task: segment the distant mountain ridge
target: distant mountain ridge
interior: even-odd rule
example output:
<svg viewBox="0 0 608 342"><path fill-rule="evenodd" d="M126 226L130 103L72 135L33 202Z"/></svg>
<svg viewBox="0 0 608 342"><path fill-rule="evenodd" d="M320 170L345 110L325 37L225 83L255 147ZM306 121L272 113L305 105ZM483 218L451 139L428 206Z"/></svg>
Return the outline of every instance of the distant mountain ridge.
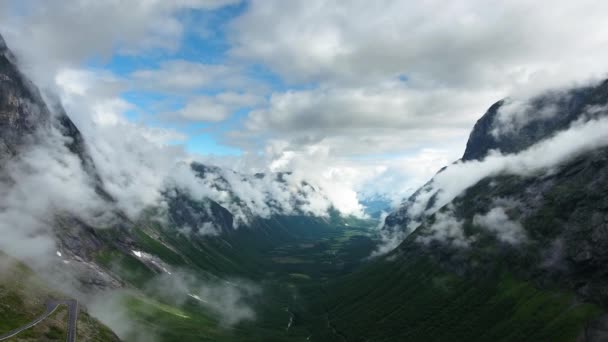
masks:
<svg viewBox="0 0 608 342"><path fill-rule="evenodd" d="M162 205L166 204L166 208L149 208L142 213L142 219L146 221L151 210L162 216L164 228L198 236L227 234L240 227L255 226L256 219L277 216L315 216L310 202L321 199L327 201L327 197L316 188L305 181L288 182L291 173L244 175L234 171L192 161L184 167L202 184L205 194L195 194L178 184L167 184L163 192ZM43 144L64 144L66 151L78 157L82 168L92 180L94 189L113 220L107 224L117 231L114 242L127 255L133 250L139 250L132 228L137 224L137 219L129 219L106 190L89 151L84 137L65 111L59 99L52 94L42 95L38 89L19 69L16 59L0 35L0 159L19 158L22 151ZM64 258L88 265L91 272L83 272L86 276L81 277L85 287L117 287L119 283L112 274L97 267L95 256L108 246L100 234L106 227L95 227L75 217L57 212L54 237ZM261 184L268 188L264 198L241 196L239 192ZM54 134L60 135L61 139L47 139ZM272 197L274 193L280 194L281 198ZM333 209L328 207L327 218Z"/></svg>

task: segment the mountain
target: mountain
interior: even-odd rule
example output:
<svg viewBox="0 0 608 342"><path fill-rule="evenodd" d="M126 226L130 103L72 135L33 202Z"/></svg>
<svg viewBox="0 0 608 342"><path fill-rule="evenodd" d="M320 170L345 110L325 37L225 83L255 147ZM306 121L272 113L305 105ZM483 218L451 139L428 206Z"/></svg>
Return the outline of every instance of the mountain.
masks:
<svg viewBox="0 0 608 342"><path fill-rule="evenodd" d="M15 155L19 147L27 140L33 140L36 131L38 127L44 127L50 124L50 114L47 107L45 106L41 96L36 87L16 68L14 55L8 49L3 39L0 38L0 88L0 112L1 118L0 125L0 156Z"/></svg>
<svg viewBox="0 0 608 342"><path fill-rule="evenodd" d="M606 114L603 110L590 110L595 109L600 109L606 105L606 95L608 91L608 80L596 84L571 89L550 91L525 100L517 100L507 99L496 102L487 111L476 123L469 137L462 160L466 161L483 159L492 150L498 150L507 154L520 152L560 131L566 130L574 122L583 118L587 120Z"/></svg>
<svg viewBox="0 0 608 342"><path fill-rule="evenodd" d="M594 85L545 93L523 101L506 99L491 106L474 127L462 159L440 170L431 180L412 195L405 204L387 217L384 230L385 241L400 242L395 249L347 278L328 285L321 294L313 292L312 297L326 296L316 310L332 325L326 336L341 336L342 340L533 341L602 341L608 338L606 326L606 245L608 241L608 143L605 132L608 115L608 80Z"/></svg>
<svg viewBox="0 0 608 342"><path fill-rule="evenodd" d="M491 106L473 128L463 158L445 167L386 218L383 230L376 231L377 221L342 215L333 206L322 188L295 172L247 174L187 160L177 164L159 190L159 199L133 216L106 189L107 180L86 139L54 96L40 92L19 70L17 61L0 36L0 234L0 261L1 333L22 325L44 310L44 301L60 298L77 298L84 312L78 322L81 339L110 341L305 341L602 341L607 337L608 224L608 81L573 89L556 90L523 99L504 99ZM64 312L18 338L53 338L65 332ZM365 203L373 215L387 207L382 198Z"/></svg>
<svg viewBox="0 0 608 342"><path fill-rule="evenodd" d="M374 247L367 229L373 222L339 215L321 188L291 173L259 174L250 175L196 162L184 162L174 166L176 174L164 183L158 203L147 207L137 216L129 216L106 189L103 176L91 153L87 141L53 94L43 94L19 69L17 60L0 38L0 157L3 162L0 168L0 231L3 236L0 249L11 256L0 255L0 266L16 257L25 260L28 276L19 276L18 284L27 285L29 276L41 279L50 289L35 290L37 302L27 301L33 293L21 291L9 277L0 277L0 293L11 305L0 305L0 316L5 318L0 334L24 324L44 308L44 302L58 297L78 299L83 313L78 322L79 328L92 329L92 341L112 341L118 338L95 319L103 321L122 339L129 341L172 340L186 341L283 340L294 334L294 339L305 339L306 328L284 329L295 316L289 308L301 305L296 284L314 282L353 270ZM24 332L18 338L38 338Z"/></svg>

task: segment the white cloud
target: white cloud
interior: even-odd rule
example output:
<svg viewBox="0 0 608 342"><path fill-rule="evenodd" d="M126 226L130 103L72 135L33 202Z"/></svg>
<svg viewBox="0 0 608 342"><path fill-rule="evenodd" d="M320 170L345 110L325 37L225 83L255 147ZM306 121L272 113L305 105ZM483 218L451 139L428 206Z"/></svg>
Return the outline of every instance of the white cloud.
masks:
<svg viewBox="0 0 608 342"><path fill-rule="evenodd" d="M45 85L53 82L55 72L62 67L73 67L82 61L93 56L109 57L118 49L125 53L137 53L157 48L171 51L178 48L185 29L177 17L180 12L188 9L211 10L240 1L236 0L191 0L173 1L151 0L108 1L76 0L59 4L54 1L23 1L3 0L5 10L0 13L0 29L11 45L24 60L25 64L36 81Z"/></svg>
<svg viewBox="0 0 608 342"><path fill-rule="evenodd" d="M94 178L83 169L82 162L77 155L70 153L65 144L70 140L53 128L50 132L38 132L39 144L23 148L17 156L12 158L3 157L2 180L0 187L0 233L3 237L0 242L0 249L10 254L35 265L48 264L49 256L54 255L57 250L53 233L54 221L58 215L68 214L90 225L103 225L112 219L111 207L95 192Z"/></svg>
<svg viewBox="0 0 608 342"><path fill-rule="evenodd" d="M344 178L352 180L354 176L347 177L343 168L326 169L321 176L309 171L312 166L302 154L297 161L288 160L282 169L269 169L273 159L268 159L260 165L263 172L298 170L294 174L285 177L286 183L277 182L272 176L262 179L247 176L252 170L249 163L242 170L244 175L225 170L204 179L197 178L184 161L192 160L180 147L169 143L184 138L172 130L142 126L131 122L124 118L124 112L132 108L117 96L123 85L117 78L109 74L75 69L65 69L57 76L57 83L66 107L85 136L92 157L106 189L118 202L120 206L130 217L135 218L146 206L162 204L161 192L168 187L177 186L198 199L209 198L218 202L237 217L236 225L248 223L252 214L263 217L278 213L293 213L296 209L309 214L325 216L331 205L346 214L362 215L362 211L353 188L354 184L346 182ZM260 101L257 96L247 93L225 92L204 100L221 102L225 106L250 106ZM327 164L329 157L326 150L312 148L306 156L317 159L317 165ZM228 181L224 189L217 190L218 176ZM243 201L244 206L235 203L229 193L233 193ZM301 185L304 181L313 185L317 191ZM202 229L207 233L213 233L215 229ZM210 108L201 104L201 109ZM228 168L235 167L227 163Z"/></svg>
<svg viewBox="0 0 608 342"><path fill-rule="evenodd" d="M523 176L530 176L540 172L549 170L583 153L608 145L608 135L604 134L608 131L608 118L604 117L583 122L575 122L568 130L562 131L550 138L542 141L517 154L503 155L496 151L489 154L483 161L457 162L433 178L430 194L437 193L437 198L435 204L428 212L436 210L449 202L468 188L484 178L501 174L511 174Z"/></svg>
<svg viewBox="0 0 608 342"><path fill-rule="evenodd" d="M555 89L542 95L542 102L535 100L534 96L539 94L532 93L520 98L507 98L498 110L491 133L496 138L508 133L514 133L531 122L551 119L566 107L572 95L565 91Z"/></svg>
<svg viewBox="0 0 608 342"><path fill-rule="evenodd" d="M421 149L430 147L446 151L456 145L463 146L474 123L493 102L510 95L528 95L549 87L554 88L605 75L608 65L608 53L604 47L608 41L608 28L603 15L608 9L608 5L590 1L577 2L559 1L550 4L514 1L491 5L477 0L447 4L436 1L415 2L399 1L358 1L338 2L321 0L305 1L253 1L244 14L230 25L231 56L243 61L259 63L276 72L289 85L306 86L273 92L267 106L252 111L244 124L248 131L230 136L232 142L244 148L259 145L250 143L261 136L287 141L294 149L323 145L338 157L377 156L381 166L390 161L378 155L389 153L421 154ZM451 154L453 161L459 154Z"/></svg>
<svg viewBox="0 0 608 342"><path fill-rule="evenodd" d="M133 86L139 89L143 89L159 91L171 93L183 94L202 88L212 88L220 86L226 86L239 88L248 85L249 80L245 77L243 69L235 65L211 64L206 64L184 60L169 60L161 63L158 68L150 69L139 69L130 74L130 77L133 81Z"/></svg>
<svg viewBox="0 0 608 342"><path fill-rule="evenodd" d="M383 85L357 88L326 88L278 93L272 94L268 107L255 110L250 113L244 124L253 138L261 134L267 134L275 138L288 139L293 144L308 145L322 142L342 155L373 154L404 152L409 149L418 149L435 143L440 139L446 141L463 141L463 137L467 135L472 124L491 102L499 95L495 92L464 93L454 89L438 87L434 89L416 89L397 82L389 82Z"/></svg>
<svg viewBox="0 0 608 342"><path fill-rule="evenodd" d="M492 209L488 212L482 215L480 214L475 215L473 219L473 223L483 227L496 234L497 239L510 244L517 244L526 241L526 234L521 224L517 221L511 220L503 207L498 206Z"/></svg>
<svg viewBox="0 0 608 342"><path fill-rule="evenodd" d="M224 207L235 216L234 228L249 224L254 216L265 218L279 214L303 214L324 217L328 216L328 211L332 206L344 214L349 215L363 215L362 208L358 203L356 193L340 185L331 184L330 180L312 177L299 172L278 174L266 169L264 177L238 173L229 169L210 169L206 171L204 177L195 176L188 164L182 163L172 170L171 176L167 180L166 186L170 188L174 187L188 194L194 199L198 200L207 198L217 202Z"/></svg>
<svg viewBox="0 0 608 342"><path fill-rule="evenodd" d="M118 202L121 207L131 218L135 218L144 207L157 204L160 199L163 183L176 163L187 156L180 147L168 143L185 138L177 132L160 128L153 128L132 123L124 117L124 112L132 107L117 95L118 90L107 87L104 76L76 69L66 69L57 75L56 82L67 111L85 136L85 140L105 188Z"/></svg>
<svg viewBox="0 0 608 342"><path fill-rule="evenodd" d="M589 56L606 55L599 49L607 42L604 15L608 7L595 1L580 1L575 4L567 1L556 1L549 7L542 3L514 1L490 5L477 0L448 4L439 1L411 2L386 0L372 3L363 0L344 2L337 2L322 0L287 2L278 0L250 2L249 10L232 24L233 55L262 62L288 79L298 81L367 82L405 75L409 78L431 83L476 87L528 81L533 78L543 78L549 75L559 75L561 79L581 78L590 73L605 72L606 62Z"/></svg>
<svg viewBox="0 0 608 342"><path fill-rule="evenodd" d="M348 213L359 213L358 196L387 191L396 202L426 180L438 168L457 158L474 121L491 103L511 93L528 95L548 85L555 87L602 74L607 67L605 6L588 0L574 4L561 0L549 6L519 1L490 6L477 0L449 5L440 2L366 1L334 2L318 0L286 3L282 1L253 1L244 7L244 13L229 24L228 56L214 64L176 59L170 54L178 49L185 31L195 29L178 20L185 10L212 10L236 1L75 1L66 6L56 6L52 2L16 1L1 1L0 28L37 80L57 82L68 111L91 144L91 153L96 162L115 165L99 165L101 176L120 202L134 204L131 212L158 200L158 190L176 162L187 157L169 142L186 138L174 130L149 127L126 120L124 114L139 109L118 95L126 89L154 91L185 100L185 107L169 115L189 121L223 122L235 109L255 107L241 126L223 137L223 142L242 147L244 157L223 161L240 171L295 170L293 181L307 179L328 194L307 203L310 212L319 212L331 204ZM491 174L510 168L504 164L513 162L529 167L523 159L494 155L482 166L457 164L435 178L444 204L482 175L472 171L480 167ZM86 60L118 54L140 54L152 52L161 54L159 65L118 76L102 70L77 70L74 66ZM251 207L263 213L267 211L258 201L272 193L288 207L288 196L269 185L254 183L242 187ZM271 94L251 79L254 70L275 70L280 81ZM504 115L503 126L515 129L530 116ZM440 184L443 177L463 177L457 185ZM554 163L545 152L537 162ZM262 185L262 192L252 191Z"/></svg>
<svg viewBox="0 0 608 342"><path fill-rule="evenodd" d="M179 117L188 120L217 122L225 120L231 113L231 109L223 104L217 102L211 97L201 96L187 103L187 105L176 113Z"/></svg>
<svg viewBox="0 0 608 342"><path fill-rule="evenodd" d="M453 246L463 248L469 247L471 243L475 241L475 238L471 236L466 236L463 230L463 221L456 218L451 208L447 210L435 213L435 220L427 229L423 231L421 235L417 236L416 241L427 245L434 241L438 241L443 243L447 243Z"/></svg>
<svg viewBox="0 0 608 342"><path fill-rule="evenodd" d="M174 117L185 120L196 121L219 122L224 120L233 114L236 110L256 105L262 101L260 98L252 94L244 93L224 92L213 96L197 96L189 100L183 108L174 113L167 114L168 117Z"/></svg>
<svg viewBox="0 0 608 342"><path fill-rule="evenodd" d="M422 223L431 215L435 213L469 188L485 178L500 175L517 175L527 177L549 172L575 157L595 149L608 146L608 118L604 115L599 118L588 120L583 116L581 120L574 122L569 128L533 145L520 153L503 155L498 151L491 152L485 159L478 161L456 162L435 176L421 191L412 202L408 203L403 214L411 220L407 227L401 227L401 231L411 232L415 227ZM512 236L500 231L491 224L489 228L499 234L499 238L503 239L508 242L523 238L518 232L515 222L503 228L513 232ZM489 219L498 220L500 212L495 211ZM399 230L389 229L389 233L397 231L403 237ZM479 217L480 223L490 223ZM594 111L603 110L596 108L590 108ZM432 198L432 206L427 205ZM507 225L506 218L502 222Z"/></svg>

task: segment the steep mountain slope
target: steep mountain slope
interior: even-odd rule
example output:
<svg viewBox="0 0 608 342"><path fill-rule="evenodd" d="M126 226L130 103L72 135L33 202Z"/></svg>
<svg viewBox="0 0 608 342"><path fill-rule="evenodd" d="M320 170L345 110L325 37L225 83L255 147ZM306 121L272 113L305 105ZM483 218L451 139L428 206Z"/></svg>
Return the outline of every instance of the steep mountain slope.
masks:
<svg viewBox="0 0 608 342"><path fill-rule="evenodd" d="M33 84L23 76L15 66L15 58L8 48L2 37L0 37L0 82L0 133L0 152L2 156L17 154L17 150L27 139L33 139L33 135L38 127L49 125L50 114L46 106L41 106L42 100L41 96Z"/></svg>
<svg viewBox="0 0 608 342"><path fill-rule="evenodd" d="M99 172L85 139L53 95L43 94L19 71L15 58L0 38L0 165L0 232L4 233L0 248L12 256L21 257L33 268L32 276L43 278L49 286L78 299L81 305L110 326L125 340L147 341L155 339L174 341L227 340L283 340L287 339L304 340L309 331L292 329L293 313L288 308L299 305L297 284L318 281L353 269L374 247L366 228L376 223L339 216L321 189L289 173L244 175L233 171L196 163L175 165L176 176L167 180L157 205L150 205L136 218L126 216L120 205L104 188L104 175ZM6 318L0 334L37 314L34 304L28 305L27 293L11 290L7 295L13 304L0 308L0 315ZM96 321L81 326L89 335L102 334L112 340ZM83 196L60 196L64 192Z"/></svg>
<svg viewBox="0 0 608 342"><path fill-rule="evenodd" d="M395 340L516 341L600 341L607 336L603 317L593 322L606 308L606 236L608 217L608 154L604 126L608 101L608 81L597 85L540 95L504 111L500 110L510 100L498 102L475 125L462 160L440 170L436 176L408 199L403 206L386 219L385 242L403 241L396 249L350 276L311 293L311 298L326 295L314 310L331 328L319 337L327 339L390 341ZM590 134L579 134L582 126Z"/></svg>
<svg viewBox="0 0 608 342"><path fill-rule="evenodd" d="M443 169L386 219L381 246L377 246L372 221L340 216L321 189L292 173L246 175L213 166L185 162L174 167L176 175L163 184L161 199L136 217L128 216L104 188L104 179L87 149L86 141L55 98L43 96L18 69L15 60L0 36L0 191L0 231L7 234L0 244L11 255L22 256L11 232L13 222L30 229L21 238L41 237L47 250L30 260L34 277L43 277L90 307L90 312L110 325L124 340L203 341L448 341L573 341L595 341L608 336L605 327L608 244L608 149L607 128L608 82L575 89L555 91L523 100L509 99L498 102L475 125L462 160ZM30 182L36 160L47 155L59 165L73 167L67 175L69 190L85 191L87 202L45 203L27 206L41 182ZM26 295L4 277L0 287L11 305L0 307L4 331L36 314ZM93 319L82 327L103 341L116 339ZM373 250L391 252L370 260ZM51 327L39 334L58 334Z"/></svg>
<svg viewBox="0 0 608 342"><path fill-rule="evenodd" d="M603 109L606 105L608 89L608 80L595 84L571 89L550 91L533 97L529 99L518 100L510 99L499 101L491 106L475 125L470 135L462 160L466 161L483 159L492 150L498 150L507 154L520 152L557 132L565 130L574 122L582 118L588 120L605 114Z"/></svg>

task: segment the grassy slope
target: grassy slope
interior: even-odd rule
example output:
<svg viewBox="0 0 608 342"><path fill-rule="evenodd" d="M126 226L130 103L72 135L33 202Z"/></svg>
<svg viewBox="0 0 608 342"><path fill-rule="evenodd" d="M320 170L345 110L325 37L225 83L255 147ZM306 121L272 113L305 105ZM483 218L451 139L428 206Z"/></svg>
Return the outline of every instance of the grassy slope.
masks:
<svg viewBox="0 0 608 342"><path fill-rule="evenodd" d="M61 294L50 290L45 285L28 267L0 253L0 333L7 332L30 322L44 312L46 299L66 297ZM46 341L63 340L67 326L67 308L60 307L48 318L36 326L23 332L11 339L13 341ZM79 316L78 325L79 340L100 342L109 341L116 341L114 334L108 329L81 309Z"/></svg>

